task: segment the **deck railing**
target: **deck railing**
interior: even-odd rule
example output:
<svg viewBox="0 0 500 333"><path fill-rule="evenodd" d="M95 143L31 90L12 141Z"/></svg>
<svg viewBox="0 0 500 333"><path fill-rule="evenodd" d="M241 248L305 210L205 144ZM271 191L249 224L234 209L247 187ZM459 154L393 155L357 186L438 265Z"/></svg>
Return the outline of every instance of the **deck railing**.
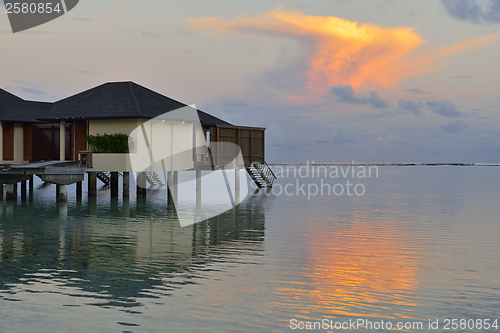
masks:
<svg viewBox="0 0 500 333"><path fill-rule="evenodd" d="M273 171L272 170L267 163L267 162L264 161L263 163L254 163L253 165L258 171L269 187L273 187L272 186L274 182L277 178Z"/></svg>

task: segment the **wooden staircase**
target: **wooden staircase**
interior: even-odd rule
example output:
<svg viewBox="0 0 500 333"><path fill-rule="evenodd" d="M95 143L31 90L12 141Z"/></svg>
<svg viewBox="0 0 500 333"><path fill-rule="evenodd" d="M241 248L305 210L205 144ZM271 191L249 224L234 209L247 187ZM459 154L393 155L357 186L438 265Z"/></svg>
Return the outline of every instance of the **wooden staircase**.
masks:
<svg viewBox="0 0 500 333"><path fill-rule="evenodd" d="M265 161L263 164L253 163L247 166L246 169L248 173L253 180L259 188L265 187L269 188L273 186L274 180L277 178L271 169Z"/></svg>
<svg viewBox="0 0 500 333"><path fill-rule="evenodd" d="M105 187L108 186L110 186L111 182L111 178L110 173L102 172L98 172L96 175L97 178L102 182L103 182Z"/></svg>
<svg viewBox="0 0 500 333"><path fill-rule="evenodd" d="M153 187L157 187L160 188L166 186L156 172L145 172L146 177L146 181ZM100 181L104 183L104 187L110 186L111 184L111 173L109 172L98 172L97 171L96 176ZM118 174L123 177L123 174L119 172Z"/></svg>
<svg viewBox="0 0 500 333"><path fill-rule="evenodd" d="M161 179L156 172L152 171L154 172L147 172L145 173L146 177L146 181L149 182L152 187L156 187L160 188L165 186Z"/></svg>

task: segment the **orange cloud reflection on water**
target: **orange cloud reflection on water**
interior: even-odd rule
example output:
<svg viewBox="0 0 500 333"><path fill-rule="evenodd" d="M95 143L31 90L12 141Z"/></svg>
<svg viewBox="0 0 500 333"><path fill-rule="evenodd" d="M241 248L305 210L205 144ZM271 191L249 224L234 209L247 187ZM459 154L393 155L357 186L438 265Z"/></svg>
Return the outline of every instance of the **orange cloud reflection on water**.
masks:
<svg viewBox="0 0 500 333"><path fill-rule="evenodd" d="M314 314L319 314L326 318L335 318L339 316L346 316L353 319L360 318L415 319L415 292L419 279L418 272L421 265L418 246L412 245L411 236L403 232L392 224L382 220L372 223L368 223L354 219L349 227L337 226L329 230L311 228L307 231L313 241L308 246L307 260L308 264L307 268L301 271L302 278L277 291L279 301L276 305L289 315L293 313L305 320L316 318ZM287 285L286 278L281 283Z"/></svg>
<svg viewBox="0 0 500 333"><path fill-rule="evenodd" d="M306 79L309 90L324 94L331 86L350 85L355 89L365 85L374 86L396 87L396 83L403 79L438 69L435 60L472 48L488 44L497 34L475 38L416 56L413 52L426 41L410 27L391 27L387 28L368 23L360 23L332 16L319 16L305 15L298 11L278 9L272 12L253 17L241 17L235 20L223 20L211 17L191 20L190 24L203 33L228 33L255 34L273 37L294 39L301 43L305 52L303 68L304 73L297 73Z"/></svg>

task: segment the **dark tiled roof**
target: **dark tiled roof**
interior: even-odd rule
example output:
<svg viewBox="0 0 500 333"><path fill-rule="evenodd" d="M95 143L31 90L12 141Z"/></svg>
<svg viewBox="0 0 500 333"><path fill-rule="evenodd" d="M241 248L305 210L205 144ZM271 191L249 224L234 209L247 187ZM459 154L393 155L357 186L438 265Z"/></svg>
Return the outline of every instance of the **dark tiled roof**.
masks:
<svg viewBox="0 0 500 333"><path fill-rule="evenodd" d="M79 119L84 120L107 119L123 119L138 118L151 119L166 113L186 106L186 104L177 101L132 82L109 82L54 103L51 111L38 119L48 121L72 120ZM220 119L198 110L198 112L202 125L232 125Z"/></svg>
<svg viewBox="0 0 500 333"><path fill-rule="evenodd" d="M40 123L37 119L39 117L50 111L53 103L40 102L26 101L0 88L0 121L24 123Z"/></svg>

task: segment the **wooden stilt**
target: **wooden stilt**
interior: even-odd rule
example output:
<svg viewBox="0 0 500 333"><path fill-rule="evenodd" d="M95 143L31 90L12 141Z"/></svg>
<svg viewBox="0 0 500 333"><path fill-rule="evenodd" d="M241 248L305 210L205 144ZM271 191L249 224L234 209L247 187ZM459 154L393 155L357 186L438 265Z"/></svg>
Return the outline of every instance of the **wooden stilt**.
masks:
<svg viewBox="0 0 500 333"><path fill-rule="evenodd" d="M123 172L123 198L129 198L130 178L130 173L128 172Z"/></svg>
<svg viewBox="0 0 500 333"><path fill-rule="evenodd" d="M96 197L97 195L97 180L96 173L94 172L89 172L88 175L88 196L91 197Z"/></svg>
<svg viewBox="0 0 500 333"><path fill-rule="evenodd" d="M111 172L111 197L115 198L118 197L118 172Z"/></svg>

